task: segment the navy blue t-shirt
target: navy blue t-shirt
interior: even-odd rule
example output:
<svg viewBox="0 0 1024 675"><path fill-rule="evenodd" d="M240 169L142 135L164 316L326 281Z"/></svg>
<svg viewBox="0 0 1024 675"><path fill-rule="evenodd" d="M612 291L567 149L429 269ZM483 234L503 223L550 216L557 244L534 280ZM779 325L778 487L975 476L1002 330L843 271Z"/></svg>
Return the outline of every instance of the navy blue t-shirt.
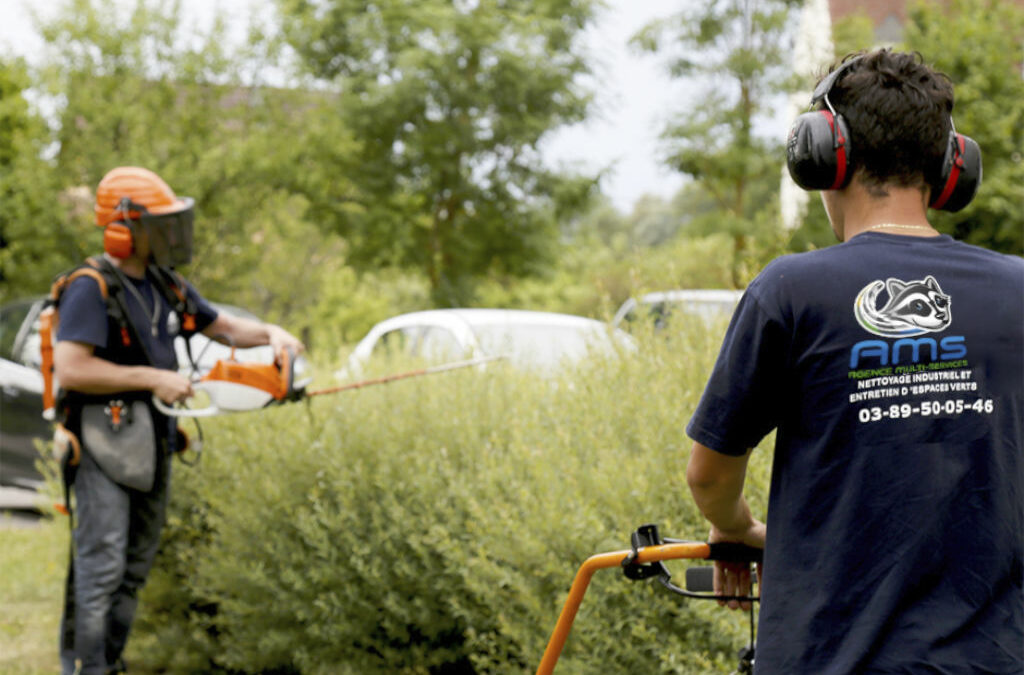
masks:
<svg viewBox="0 0 1024 675"><path fill-rule="evenodd" d="M748 288L734 316L707 387L687 431L696 442L728 455L741 455L777 428L767 519L768 534L756 664L758 673L860 673L865 672L1024 673L1024 336L1024 260L957 242L947 236L920 238L870 232L828 249L782 257L771 263Z"/></svg>
<svg viewBox="0 0 1024 675"><path fill-rule="evenodd" d="M127 365L150 365L159 368L176 370L178 366L174 346L174 338L179 334L187 338L192 334L181 327L179 318L149 279L126 278L138 292L138 297L127 289L124 293L131 321L139 338L144 341L151 363L147 364L145 356L137 347L124 348L117 327L108 317L107 306L96 281L87 275L74 280L62 294L59 307L60 320L56 337L58 341L66 340L92 345L96 356L115 363ZM186 293L196 301L196 330L201 331L216 319L217 311L206 302L191 285L186 283Z"/></svg>

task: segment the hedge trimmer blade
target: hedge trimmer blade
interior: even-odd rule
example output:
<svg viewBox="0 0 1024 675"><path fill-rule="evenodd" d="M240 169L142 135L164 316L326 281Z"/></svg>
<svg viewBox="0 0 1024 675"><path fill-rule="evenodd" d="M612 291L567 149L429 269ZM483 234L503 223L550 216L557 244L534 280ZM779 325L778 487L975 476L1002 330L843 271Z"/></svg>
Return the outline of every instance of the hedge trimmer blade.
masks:
<svg viewBox="0 0 1024 675"><path fill-rule="evenodd" d="M337 393L361 388L374 385L383 384L403 379L425 375L433 374L480 365L493 361L505 359L504 355L489 356L447 363L416 370L393 374L355 382L333 387L307 392L303 395L309 397Z"/></svg>
<svg viewBox="0 0 1024 675"><path fill-rule="evenodd" d="M483 357L447 363L416 370L393 374L313 391L304 390L309 380L296 381L294 372L295 360L292 354L282 354L274 364L240 363L234 360L218 361L210 371L193 385L193 390L209 399L209 405L202 408L192 408L185 405L170 406L154 396L154 404L158 410L171 417L207 417L228 413L253 411L273 405L382 384L404 379L470 367L505 358L501 355Z"/></svg>

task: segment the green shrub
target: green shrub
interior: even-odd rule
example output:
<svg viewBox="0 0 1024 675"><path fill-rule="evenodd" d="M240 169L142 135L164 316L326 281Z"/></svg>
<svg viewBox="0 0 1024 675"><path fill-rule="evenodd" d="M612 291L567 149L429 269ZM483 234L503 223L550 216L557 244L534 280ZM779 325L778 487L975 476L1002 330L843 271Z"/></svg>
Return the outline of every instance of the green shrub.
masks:
<svg viewBox="0 0 1024 675"><path fill-rule="evenodd" d="M200 468L176 471L172 523L155 573L145 592L133 650L152 667L184 672L222 668L239 672L354 673L519 673L535 671L578 565L593 553L628 548L629 533L643 522L657 522L665 536L702 538L707 529L689 499L683 478L689 445L683 430L703 387L720 336L683 328L672 334L642 335L637 353L597 361L552 380L491 367L483 372L464 370L316 399L308 403L221 418L206 423L208 449ZM742 617L670 595L654 582L636 583L611 570L595 575L558 666L557 673L718 672L732 663L747 630Z"/></svg>

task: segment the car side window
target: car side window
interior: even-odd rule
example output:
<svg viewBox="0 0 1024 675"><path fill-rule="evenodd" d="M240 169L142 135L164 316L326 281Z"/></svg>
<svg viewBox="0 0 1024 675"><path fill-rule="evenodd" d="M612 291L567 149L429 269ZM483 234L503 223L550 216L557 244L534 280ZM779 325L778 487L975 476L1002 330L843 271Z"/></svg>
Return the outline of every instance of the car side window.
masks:
<svg viewBox="0 0 1024 675"><path fill-rule="evenodd" d="M466 355L452 332L444 328L436 327L425 327L420 337L416 355L431 361L446 361L462 358Z"/></svg>
<svg viewBox="0 0 1024 675"><path fill-rule="evenodd" d="M411 328L402 328L387 332L381 335L373 349L371 356L374 358L392 358L402 356L407 354L415 342L415 330Z"/></svg>

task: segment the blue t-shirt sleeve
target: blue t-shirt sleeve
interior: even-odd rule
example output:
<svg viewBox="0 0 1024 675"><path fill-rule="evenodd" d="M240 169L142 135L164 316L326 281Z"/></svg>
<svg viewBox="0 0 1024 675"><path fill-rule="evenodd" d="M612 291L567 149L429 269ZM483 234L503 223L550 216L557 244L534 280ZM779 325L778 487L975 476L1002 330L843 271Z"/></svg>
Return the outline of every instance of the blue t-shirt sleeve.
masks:
<svg viewBox="0 0 1024 675"><path fill-rule="evenodd" d="M59 322L56 340L82 343L102 348L108 343L108 325L106 304L96 280L85 275L72 281L61 296L59 307Z"/></svg>
<svg viewBox="0 0 1024 675"><path fill-rule="evenodd" d="M727 455L742 456L779 424L779 413L784 395L785 364L788 331L776 312L766 311L762 285L755 282L744 294L730 324L716 363L697 408L687 427L687 433L694 440L709 448Z"/></svg>
<svg viewBox="0 0 1024 675"><path fill-rule="evenodd" d="M196 315L196 332L200 332L210 325L218 317L218 311L204 298L199 293L189 282L185 282L187 295L196 303L197 310Z"/></svg>

